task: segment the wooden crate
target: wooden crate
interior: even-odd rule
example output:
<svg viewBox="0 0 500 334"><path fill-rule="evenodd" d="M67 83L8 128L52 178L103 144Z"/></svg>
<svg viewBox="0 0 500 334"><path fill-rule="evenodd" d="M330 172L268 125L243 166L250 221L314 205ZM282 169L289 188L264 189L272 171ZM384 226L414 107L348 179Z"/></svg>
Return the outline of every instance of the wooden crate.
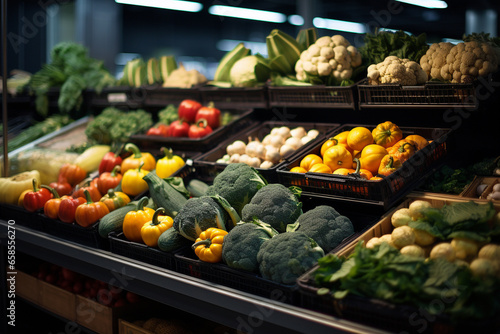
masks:
<svg viewBox="0 0 500 334"><path fill-rule="evenodd" d="M40 294L39 305L45 309L66 319L70 321L76 320L76 315L75 308L76 298L75 294L69 292L56 286L40 280L38 280L38 286Z"/></svg>
<svg viewBox="0 0 500 334"><path fill-rule="evenodd" d="M353 252L357 244L362 240L366 243L373 237L380 237L383 235L392 233L393 227L391 221L391 217L393 213L401 208L408 208L410 203L416 200L425 200L431 203L433 207L437 208L454 203L471 201L471 198L449 195L439 195L428 193L423 193L413 192L408 195L405 201L382 216L380 221L378 222L371 228L347 245L336 254L339 256L346 256ZM497 212L500 212L500 204L497 200L494 205ZM486 203L489 201L482 199L474 199L475 202L480 203Z"/></svg>
<svg viewBox="0 0 500 334"><path fill-rule="evenodd" d="M17 269L14 271L18 274L15 275L16 291L16 295L35 304L39 304L40 300L40 295L39 280L35 277Z"/></svg>
<svg viewBox="0 0 500 334"><path fill-rule="evenodd" d="M119 319L119 324L118 322L119 329L118 333L121 334L154 334L154 333L139 326L122 319Z"/></svg>
<svg viewBox="0 0 500 334"><path fill-rule="evenodd" d="M486 199L488 195L492 192L492 189L494 185L500 182L500 177L491 176L476 176L473 180L467 187L460 195L462 197L472 198L479 199ZM481 194L477 194L477 187L482 184L486 184L487 186Z"/></svg>
<svg viewBox="0 0 500 334"><path fill-rule="evenodd" d="M136 312L136 310L141 309L140 303L129 304L119 307L109 307L101 304L93 300L77 295L76 298L76 322L81 325L91 330L101 334L112 334L118 332L118 318L129 315Z"/></svg>

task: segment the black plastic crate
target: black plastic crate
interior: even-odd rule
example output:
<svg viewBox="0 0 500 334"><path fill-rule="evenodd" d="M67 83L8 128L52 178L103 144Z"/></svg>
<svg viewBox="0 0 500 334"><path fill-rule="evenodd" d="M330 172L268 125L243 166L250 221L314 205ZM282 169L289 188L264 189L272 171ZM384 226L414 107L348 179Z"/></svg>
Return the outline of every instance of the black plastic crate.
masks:
<svg viewBox="0 0 500 334"><path fill-rule="evenodd" d="M213 102L216 107L221 108L268 108L268 103L267 89L265 86L257 87L239 87L223 88L211 86L200 87L201 100L203 105Z"/></svg>
<svg viewBox="0 0 500 334"><path fill-rule="evenodd" d="M39 210L36 212L30 212L22 207L16 205L1 203L0 206L0 219L7 221L13 220L16 225L27 227L34 230L41 231L45 231L44 226L40 218L39 213L44 210Z"/></svg>
<svg viewBox="0 0 500 334"><path fill-rule="evenodd" d="M212 179L228 165L224 163L215 162L226 154L226 149L228 145L237 140L241 140L248 143L248 137L257 138L261 141L275 127L287 126L291 129L301 126L307 131L313 129L319 130L319 135L313 140L301 147L290 155L283 157L282 161L268 169L256 168L264 177L269 182L275 182L278 180L277 175L277 169L295 156L306 150L317 142L322 141L327 134L340 126L340 124L326 123L305 123L295 122L273 121L266 121L255 125L244 132L239 133L221 143L215 148L197 157L194 161L194 165L202 177Z"/></svg>
<svg viewBox="0 0 500 334"><path fill-rule="evenodd" d="M146 87L141 87L120 86L116 87L112 87L104 88L102 91L98 92L94 90L88 90L85 94L88 104L92 111L97 112L102 109L113 106L122 109L128 109L135 110L144 107L147 94Z"/></svg>
<svg viewBox="0 0 500 334"><path fill-rule="evenodd" d="M429 82L421 86L404 86L397 84L369 85L366 79L357 85L359 96L359 108L384 108L413 107L420 108L424 107L441 108L465 107L473 109L477 108L478 104L478 100L476 94L476 88L474 83L460 83L455 84L434 82Z"/></svg>
<svg viewBox="0 0 500 334"><path fill-rule="evenodd" d="M330 86L317 85L313 86L290 87L286 86L268 86L269 104L270 107L286 107L309 108L333 108L354 109L356 108L354 95L355 85L347 86L343 87L339 86Z"/></svg>
<svg viewBox="0 0 500 334"><path fill-rule="evenodd" d="M183 100L188 99L199 101L202 99L200 94L199 87L185 88L166 87L156 86L143 86L144 98L144 103L146 107L164 107L170 104L179 105Z"/></svg>
<svg viewBox="0 0 500 334"><path fill-rule="evenodd" d="M174 256L175 252L165 252L155 248L147 246L147 245L127 240L122 232L118 233L112 232L108 235L109 243L109 248L112 253L122 255L137 260L160 267L171 270L176 270L176 261Z"/></svg>
<svg viewBox="0 0 500 334"><path fill-rule="evenodd" d="M412 134L418 134L431 141L428 145L414 154L400 169L378 181L371 181L349 176L319 173L300 173L290 172L291 168L298 166L305 155L313 153L319 155L323 142L319 143L312 148L289 160L289 163L280 165L277 170L279 182L287 186L300 186L303 191L313 194L319 194L333 198L340 201L355 201L361 204L368 204L388 209L419 184L433 168L437 166L447 153L448 149L448 138L452 129L442 128L418 128L400 127L403 132L403 137ZM375 125L365 125L345 124L326 136L330 137L358 126L362 126L372 130Z"/></svg>
<svg viewBox="0 0 500 334"><path fill-rule="evenodd" d="M251 126L254 122L252 118L253 110L249 109L235 109L231 110L220 110L223 112L228 111L236 115L235 119L231 120L227 125L219 127L209 134L201 138L194 139L186 137L172 137L150 136L143 134L137 134L130 136L130 141L135 143L142 148L154 148L169 147L175 150L186 150L195 151L206 150L214 147L224 139Z"/></svg>
<svg viewBox="0 0 500 334"><path fill-rule="evenodd" d="M94 248L107 250L109 247L109 243L107 239L103 238L99 235L98 229L99 221L88 227L81 226L74 222L72 223L66 223L56 219L52 219L42 214L38 214L44 227L44 232L62 239Z"/></svg>

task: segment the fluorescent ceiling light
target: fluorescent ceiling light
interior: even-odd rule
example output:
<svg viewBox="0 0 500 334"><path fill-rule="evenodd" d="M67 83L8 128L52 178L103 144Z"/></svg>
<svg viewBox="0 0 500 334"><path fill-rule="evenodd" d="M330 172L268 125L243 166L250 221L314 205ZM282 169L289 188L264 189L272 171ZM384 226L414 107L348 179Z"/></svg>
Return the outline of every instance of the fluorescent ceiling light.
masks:
<svg viewBox="0 0 500 334"><path fill-rule="evenodd" d="M277 23L281 23L286 22L286 16L282 13L260 10L239 7L218 5L213 6L209 7L208 12L213 15L229 17L261 21Z"/></svg>
<svg viewBox="0 0 500 334"><path fill-rule="evenodd" d="M382 31L395 33L399 31L400 31L400 29L396 29L384 28L380 28L379 31L381 31L382 33ZM402 31L406 34L410 36L414 35L412 33L407 31Z"/></svg>
<svg viewBox="0 0 500 334"><path fill-rule="evenodd" d="M297 26L301 26L304 25L304 20L302 16L298 15L292 15L288 16L288 22L293 25Z"/></svg>
<svg viewBox="0 0 500 334"><path fill-rule="evenodd" d="M266 43L262 42L256 42L236 40L225 39L221 39L223 40L219 40L216 44L216 48L219 50L224 51L229 51L233 50L235 46L239 43L243 43L247 48L251 50L252 54L254 54L258 53L262 55L267 55L267 48Z"/></svg>
<svg viewBox="0 0 500 334"><path fill-rule="evenodd" d="M184 11L191 12L198 12L202 10L203 6L201 3L189 1L177 0L115 0L116 3L132 5L151 7L165 9Z"/></svg>
<svg viewBox="0 0 500 334"><path fill-rule="evenodd" d="M463 40L454 39L450 38L444 38L443 37L442 42L448 42L456 45L457 44L463 42Z"/></svg>
<svg viewBox="0 0 500 334"><path fill-rule="evenodd" d="M422 7L433 9L443 9L448 7L447 3L445 1L439 0L395 0L404 3Z"/></svg>
<svg viewBox="0 0 500 334"><path fill-rule="evenodd" d="M317 17L313 18L313 25L318 28L341 31L353 33L357 33L362 34L366 32L365 24L360 23L345 21L340 20L328 19Z"/></svg>

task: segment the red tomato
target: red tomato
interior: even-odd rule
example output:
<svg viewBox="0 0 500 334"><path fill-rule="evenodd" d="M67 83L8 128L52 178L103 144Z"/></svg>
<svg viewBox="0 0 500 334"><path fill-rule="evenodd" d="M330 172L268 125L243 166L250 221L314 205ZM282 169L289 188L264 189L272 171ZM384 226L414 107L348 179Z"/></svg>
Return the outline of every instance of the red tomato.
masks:
<svg viewBox="0 0 500 334"><path fill-rule="evenodd" d="M209 134L213 131L211 127L208 125L206 120L205 119L201 119L196 122L196 123L191 125L189 129L188 135L190 139L191 138L195 139L197 138L201 138Z"/></svg>
<svg viewBox="0 0 500 334"><path fill-rule="evenodd" d="M186 137L188 136L189 128L189 123L180 119L175 121L170 124L170 136L175 137Z"/></svg>
<svg viewBox="0 0 500 334"><path fill-rule="evenodd" d="M187 99L185 100L184 100L179 104L178 111L179 118L189 123L191 123L195 122L195 118L199 109L203 106L198 102L194 100Z"/></svg>
<svg viewBox="0 0 500 334"><path fill-rule="evenodd" d="M219 109L215 108L213 103L211 102L206 106L202 107L199 109L195 119L196 123L198 123L198 121L202 119L206 119L209 126L213 129L215 129L219 127L221 122L221 113Z"/></svg>
<svg viewBox="0 0 500 334"><path fill-rule="evenodd" d="M157 126L159 127L153 127L148 130L146 134L146 135L151 136L157 136L168 137L169 135L169 126L164 124L161 124Z"/></svg>

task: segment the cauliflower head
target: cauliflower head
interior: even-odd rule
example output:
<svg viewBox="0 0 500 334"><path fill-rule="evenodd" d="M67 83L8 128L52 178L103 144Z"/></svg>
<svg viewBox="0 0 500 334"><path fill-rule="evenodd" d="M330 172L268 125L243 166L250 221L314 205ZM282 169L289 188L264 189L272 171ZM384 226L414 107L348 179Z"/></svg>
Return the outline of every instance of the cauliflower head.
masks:
<svg viewBox="0 0 500 334"><path fill-rule="evenodd" d="M367 72L368 81L370 85L391 84L399 84L406 86L423 85L428 79L428 75L417 62L406 59L402 59L396 56L387 56L382 63L373 64L368 67Z"/></svg>
<svg viewBox="0 0 500 334"><path fill-rule="evenodd" d="M326 84L333 82L339 85L341 81L351 79L353 73L353 69L361 65L362 61L361 54L356 47L352 46L347 39L340 35L324 36L317 39L315 43L311 45L301 53L300 58L295 65L296 76L297 80L306 82L315 83L321 81Z"/></svg>

